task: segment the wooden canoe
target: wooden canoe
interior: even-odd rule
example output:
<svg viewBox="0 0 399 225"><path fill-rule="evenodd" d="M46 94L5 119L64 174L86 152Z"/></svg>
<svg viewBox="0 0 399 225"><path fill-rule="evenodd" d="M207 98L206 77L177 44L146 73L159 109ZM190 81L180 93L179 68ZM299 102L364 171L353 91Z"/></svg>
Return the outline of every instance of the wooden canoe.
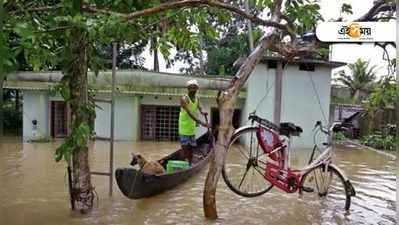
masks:
<svg viewBox="0 0 399 225"><path fill-rule="evenodd" d="M145 174L134 168L118 168L115 173L116 180L119 188L126 197L133 199L138 199L152 196L173 188L182 183L197 173L206 166L209 161L212 150L212 146L213 138L210 133L206 133L197 139L197 147L194 152L193 161L192 166L188 169L176 171L172 173L159 175L153 175ZM181 148L175 152L157 161L166 169L167 160L182 160Z"/></svg>

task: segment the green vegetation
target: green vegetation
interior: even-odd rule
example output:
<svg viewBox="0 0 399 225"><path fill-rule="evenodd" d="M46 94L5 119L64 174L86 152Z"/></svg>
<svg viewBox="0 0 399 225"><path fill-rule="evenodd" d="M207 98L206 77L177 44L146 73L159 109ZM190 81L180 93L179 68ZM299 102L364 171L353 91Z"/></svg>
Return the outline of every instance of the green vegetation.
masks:
<svg viewBox="0 0 399 225"><path fill-rule="evenodd" d="M376 125L373 123L377 113L382 111L390 107L392 108L395 107L397 98L399 97L396 82L393 76L387 76L382 78L379 82L376 83L372 92L368 97L364 107L368 116L370 117L370 121L368 129L368 133L372 132L376 129Z"/></svg>
<svg viewBox="0 0 399 225"><path fill-rule="evenodd" d="M381 79L376 83L372 92L369 96L365 105L368 112L372 112L389 107L393 107L395 106L395 102L398 96L398 92L395 78L392 76L386 76Z"/></svg>
<svg viewBox="0 0 399 225"><path fill-rule="evenodd" d="M368 121L361 127L363 135L367 134L365 143L376 143L377 146L381 146L382 140L380 141L378 132L384 124L375 124L380 123L393 122L386 120L381 120L381 115L396 107L396 99L399 97L395 78L391 75L385 76L375 82L375 73L374 73L376 66L369 66L369 62L366 62L359 59L353 64L348 65L352 73L348 76L344 71L340 71L340 76L337 80L343 84L348 88L350 93L346 93L348 89L340 89L338 86L336 93L332 96L331 100L333 104L349 104L360 105L365 109L365 114L362 118ZM391 139L387 137L387 144Z"/></svg>
<svg viewBox="0 0 399 225"><path fill-rule="evenodd" d="M336 133L335 133L333 137L334 141L341 142L339 141L343 141L347 139L343 132L338 132Z"/></svg>
<svg viewBox="0 0 399 225"><path fill-rule="evenodd" d="M247 33L242 33L237 35L233 35L230 33L237 32L237 29L233 30L227 33L224 39L217 41L219 42L210 43L207 50L208 61L207 62L207 74L218 75L233 75L237 72L238 68L237 66L233 66L237 59L244 57L249 53L249 46L248 37ZM253 31L254 40L257 41L262 33L258 30Z"/></svg>
<svg viewBox="0 0 399 225"><path fill-rule="evenodd" d="M349 97L345 96L332 96L331 99L331 103L334 104L349 104L353 105L358 104L358 100L357 102L354 98L347 96Z"/></svg>
<svg viewBox="0 0 399 225"><path fill-rule="evenodd" d="M385 150L390 150L390 151L394 150L398 140L395 140L395 137L392 135L384 135L380 133L376 133L374 134L368 135L362 138L361 141L362 144L378 149Z"/></svg>
<svg viewBox="0 0 399 225"><path fill-rule="evenodd" d="M66 161L70 161L72 156L75 149L85 149L86 147L86 142L88 138L89 140L91 129L90 131L90 126L85 123L81 123L80 127L74 128L73 129L71 135L68 136L63 144L58 148L57 149L55 155L55 159L57 162L64 158Z"/></svg>

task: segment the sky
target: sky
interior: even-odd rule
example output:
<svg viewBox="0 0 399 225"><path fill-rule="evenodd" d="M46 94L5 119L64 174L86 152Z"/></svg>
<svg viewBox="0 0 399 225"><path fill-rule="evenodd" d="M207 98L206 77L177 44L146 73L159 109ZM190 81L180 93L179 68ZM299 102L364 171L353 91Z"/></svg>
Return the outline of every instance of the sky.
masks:
<svg viewBox="0 0 399 225"><path fill-rule="evenodd" d="M367 43L359 45L357 44L333 44L330 60L349 63L353 63L359 58L370 62L370 65L377 65L377 78L387 74L387 64L383 59L383 50L379 47L375 47L373 43ZM320 12L326 21L330 19L337 19L340 15L340 8L343 3L351 4L352 6L353 15L344 15L345 20L350 21L359 17L366 13L372 6L374 0L320 0L319 3L321 7ZM166 64L162 56L160 56L160 71L164 72L179 73L179 68L183 67L186 65L182 62L178 62L172 67L167 69ZM153 69L153 58L148 49L143 54L146 60L144 66L149 69ZM392 47L388 49L388 50L391 59L396 57L396 50ZM344 67L340 67L332 71L332 78L339 70L348 69ZM171 54L174 54L173 50Z"/></svg>

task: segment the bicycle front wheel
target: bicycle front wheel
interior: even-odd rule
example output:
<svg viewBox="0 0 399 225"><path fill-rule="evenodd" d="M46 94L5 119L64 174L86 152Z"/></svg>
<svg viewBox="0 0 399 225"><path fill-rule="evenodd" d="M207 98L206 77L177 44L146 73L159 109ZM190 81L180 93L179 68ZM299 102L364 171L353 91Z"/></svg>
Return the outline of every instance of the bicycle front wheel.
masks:
<svg viewBox="0 0 399 225"><path fill-rule="evenodd" d="M228 147L228 151L222 171L223 178L226 184L232 191L241 196L248 197L254 197L262 195L271 189L273 185L267 181L264 177L266 170L266 162L268 158L259 145L256 134L257 128L251 127L237 133L232 137Z"/></svg>
<svg viewBox="0 0 399 225"><path fill-rule="evenodd" d="M308 203L320 204L327 204L327 208L341 208L347 210L349 210L351 202L351 192L350 188L346 183L343 175L337 170L331 166L326 166L323 164L319 166L312 169L305 174L302 178L299 193L303 200Z"/></svg>

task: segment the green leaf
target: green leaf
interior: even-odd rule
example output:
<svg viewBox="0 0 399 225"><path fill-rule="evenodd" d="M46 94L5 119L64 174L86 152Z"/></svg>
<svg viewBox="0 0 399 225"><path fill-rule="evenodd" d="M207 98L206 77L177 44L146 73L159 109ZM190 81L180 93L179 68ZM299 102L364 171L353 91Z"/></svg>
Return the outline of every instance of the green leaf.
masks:
<svg viewBox="0 0 399 225"><path fill-rule="evenodd" d="M299 4L294 0L292 2L292 3L295 8L299 8Z"/></svg>
<svg viewBox="0 0 399 225"><path fill-rule="evenodd" d="M62 159L63 156L63 152L61 148L63 147L60 147L56 149L55 157L55 161L58 162Z"/></svg>
<svg viewBox="0 0 399 225"><path fill-rule="evenodd" d="M341 7L341 11L342 13L353 14L352 7L350 4L343 3Z"/></svg>

